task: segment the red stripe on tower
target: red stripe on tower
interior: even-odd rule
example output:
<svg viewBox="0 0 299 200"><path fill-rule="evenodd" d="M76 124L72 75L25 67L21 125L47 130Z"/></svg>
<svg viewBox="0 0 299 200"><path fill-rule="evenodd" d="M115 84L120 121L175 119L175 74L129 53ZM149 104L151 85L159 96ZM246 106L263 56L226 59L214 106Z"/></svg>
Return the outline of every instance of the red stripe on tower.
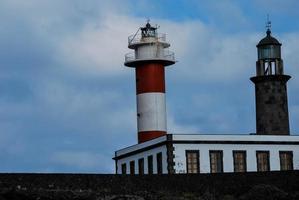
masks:
<svg viewBox="0 0 299 200"><path fill-rule="evenodd" d="M165 82L164 67L162 64L158 63L151 63L147 64L144 64L137 68L136 69L136 91L137 95L142 93L153 92L158 92L165 93Z"/></svg>
<svg viewBox="0 0 299 200"><path fill-rule="evenodd" d="M165 66L175 64L174 53L169 51L168 48L170 44L166 42L166 34L157 34L157 27L152 27L148 22L145 27L140 28L141 33L133 35L128 38L128 47L135 50L133 52L125 55L125 65L129 67L135 67L136 76L137 111L138 142L141 143L167 134L166 115L165 90Z"/></svg>

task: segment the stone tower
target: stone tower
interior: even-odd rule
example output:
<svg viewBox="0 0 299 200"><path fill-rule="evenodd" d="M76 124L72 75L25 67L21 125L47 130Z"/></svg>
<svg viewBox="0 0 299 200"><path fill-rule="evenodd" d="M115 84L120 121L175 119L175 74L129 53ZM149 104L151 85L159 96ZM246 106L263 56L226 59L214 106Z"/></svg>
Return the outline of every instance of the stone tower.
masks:
<svg viewBox="0 0 299 200"><path fill-rule="evenodd" d="M275 38L271 36L271 31L269 26L266 35L257 45L258 59L256 63L256 76L249 79L255 84L256 112L256 131L257 135L290 135L289 126L288 106L287 95L287 81L292 77L284 74L283 61L281 57L281 43Z"/></svg>

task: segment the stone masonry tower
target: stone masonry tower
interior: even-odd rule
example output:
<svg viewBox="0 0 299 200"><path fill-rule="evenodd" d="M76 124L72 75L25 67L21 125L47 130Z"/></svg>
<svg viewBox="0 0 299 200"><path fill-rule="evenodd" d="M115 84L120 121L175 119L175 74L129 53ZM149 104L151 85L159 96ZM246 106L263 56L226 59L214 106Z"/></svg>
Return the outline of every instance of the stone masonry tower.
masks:
<svg viewBox="0 0 299 200"><path fill-rule="evenodd" d="M290 135L289 126L288 106L287 95L287 81L292 77L284 74L283 61L281 57L281 43L275 38L271 36L270 26L268 26L266 37L261 40L257 45L258 59L256 63L256 76L249 79L255 84L256 110L256 135ZM270 22L267 23L270 25Z"/></svg>
<svg viewBox="0 0 299 200"><path fill-rule="evenodd" d="M145 27L140 28L135 35L129 36L128 41L128 48L132 49L135 51L125 55L125 64L126 66L135 68L136 80L137 110L138 143L141 143L167 134L166 113L165 88L165 67L175 63L174 53L168 50L169 44L166 40L166 34L158 34L157 27L153 27L148 21Z"/></svg>

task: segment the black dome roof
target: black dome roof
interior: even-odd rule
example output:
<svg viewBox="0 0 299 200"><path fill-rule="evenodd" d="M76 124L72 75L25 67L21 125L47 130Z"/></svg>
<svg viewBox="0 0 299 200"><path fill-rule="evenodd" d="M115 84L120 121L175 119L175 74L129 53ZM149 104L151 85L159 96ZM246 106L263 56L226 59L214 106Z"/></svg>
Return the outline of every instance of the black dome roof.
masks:
<svg viewBox="0 0 299 200"><path fill-rule="evenodd" d="M281 43L275 38L271 36L271 32L268 28L267 32L267 36L265 37L261 40L260 41L257 45L257 47L268 45L277 45L281 46Z"/></svg>

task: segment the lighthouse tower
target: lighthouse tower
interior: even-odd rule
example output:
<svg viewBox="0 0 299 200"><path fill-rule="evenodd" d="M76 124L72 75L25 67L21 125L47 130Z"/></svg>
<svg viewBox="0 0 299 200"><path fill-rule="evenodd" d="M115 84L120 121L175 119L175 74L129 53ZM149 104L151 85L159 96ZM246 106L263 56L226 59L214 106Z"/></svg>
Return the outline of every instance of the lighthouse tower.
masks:
<svg viewBox="0 0 299 200"><path fill-rule="evenodd" d="M174 53L168 50L169 44L166 40L166 34L158 34L157 27L153 27L148 21L145 27L140 28L135 35L129 36L128 41L128 48L132 49L135 51L125 55L125 66L135 68L136 78L137 111L138 142L140 143L165 135L167 131L166 116L165 89L165 66L175 64Z"/></svg>
<svg viewBox="0 0 299 200"><path fill-rule="evenodd" d="M251 81L255 84L256 106L256 133L259 135L289 135L289 118L288 113L287 90L287 81L292 77L284 74L284 70L283 61L281 57L281 44L276 38L272 37L270 27L271 22L268 22L266 37L261 40L257 45L258 59L256 63L256 76L251 78Z"/></svg>

